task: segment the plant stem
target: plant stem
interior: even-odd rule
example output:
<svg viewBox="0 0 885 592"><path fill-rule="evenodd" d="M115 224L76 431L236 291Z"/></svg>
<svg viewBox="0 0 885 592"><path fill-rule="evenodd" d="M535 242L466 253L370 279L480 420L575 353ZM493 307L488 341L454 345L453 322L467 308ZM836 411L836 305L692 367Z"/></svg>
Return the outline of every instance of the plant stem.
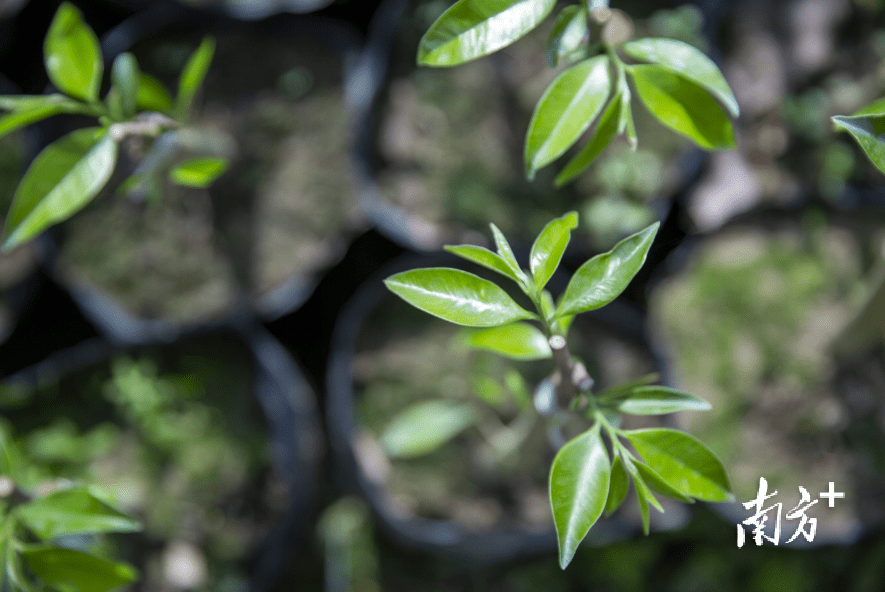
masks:
<svg viewBox="0 0 885 592"><path fill-rule="evenodd" d="M559 379L556 388L558 404L562 408L568 408L572 400L582 393L589 391L593 384L593 380L589 375L583 364L575 363L569 351L566 339L559 335L554 335L547 340L552 350L552 356L558 371Z"/></svg>

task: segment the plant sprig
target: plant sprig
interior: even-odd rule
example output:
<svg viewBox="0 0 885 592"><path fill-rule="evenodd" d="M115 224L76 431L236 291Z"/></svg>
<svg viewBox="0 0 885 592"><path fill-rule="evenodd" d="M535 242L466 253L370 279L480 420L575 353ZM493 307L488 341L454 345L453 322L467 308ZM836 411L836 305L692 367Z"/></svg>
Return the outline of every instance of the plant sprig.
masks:
<svg viewBox="0 0 885 592"><path fill-rule="evenodd" d="M580 543L602 514L611 514L622 504L632 480L639 500L644 531L649 533L649 505L664 512L653 492L682 501L725 501L733 499L727 474L721 462L710 449L686 433L664 428L625 430L618 427L620 414L658 415L685 410L703 410L711 408L705 400L674 389L651 385L648 377L594 395L593 383L584 366L569 353L567 335L574 317L612 302L623 292L644 263L659 226L659 222L621 241L610 251L587 260L572 277L558 301L544 288L561 261L579 217L574 211L550 222L535 240L531 250L528 271L520 268L504 235L492 224L497 251L469 245L445 247L448 251L498 273L517 284L534 305L534 313L524 309L496 284L468 272L447 268L422 268L399 273L384 280L387 288L413 306L454 324L489 328L470 338L474 345L513 359L552 359L556 368L550 380L555 387L558 410L582 413L591 423L590 428L565 444L556 455L551 468L549 486L552 512L558 536L561 568L569 565ZM453 418L434 440L431 449L460 433L472 421L468 405L448 406L444 411Z"/></svg>
<svg viewBox="0 0 885 592"><path fill-rule="evenodd" d="M651 38L632 40L632 24L623 12L610 9L606 0L589 0L564 7L557 16L545 50L550 67L566 66L540 97L527 128L524 156L526 177L532 179L539 170L564 155L596 121L596 128L588 134L585 146L569 161L556 178L557 187L572 181L619 135L625 134L633 150L638 142L632 116L630 80L642 104L663 124L708 151L735 148L734 133L730 118L739 116L738 104L722 73L710 58L689 44L671 39ZM554 0L459 0L436 20L419 42L417 64L449 68L493 53L525 36L549 16L556 4ZM625 64L619 52L638 63Z"/></svg>

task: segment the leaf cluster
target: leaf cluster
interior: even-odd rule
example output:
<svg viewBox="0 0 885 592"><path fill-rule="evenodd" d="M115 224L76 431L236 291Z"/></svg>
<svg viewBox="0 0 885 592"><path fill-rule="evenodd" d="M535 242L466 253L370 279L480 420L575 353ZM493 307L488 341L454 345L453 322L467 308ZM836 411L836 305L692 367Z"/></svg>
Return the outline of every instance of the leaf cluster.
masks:
<svg viewBox="0 0 885 592"><path fill-rule="evenodd" d="M64 538L112 532L131 532L141 530L141 525L131 517L107 504L85 487L80 486L56 491L8 508L6 502L0 502L0 554L3 558L4 568L0 575L0 588L28 592L34 592L48 588L61 591L103 592L137 580L138 572L133 566L81 550L63 545Z"/></svg>
<svg viewBox="0 0 885 592"><path fill-rule="evenodd" d="M204 79L214 52L214 41L207 38L189 58L180 76L177 97L173 97L159 80L141 71L135 57L128 52L117 56L110 67L110 86L103 100L99 95L105 68L98 40L94 32L84 21L82 13L70 3L64 2L55 14L44 42L44 64L50 81L60 92L44 95L0 96L0 136L58 114L80 114L96 118L100 126L77 129L44 148L33 161L16 190L5 224L3 249L8 250L28 241L51 225L67 219L87 205L109 182L119 159L122 141L137 135L149 143L165 135L170 141L178 135L191 111L194 98ZM172 182L190 186L207 187L227 166L222 154L186 158L181 162L166 163L166 168L142 166L122 185L128 189L143 188L144 193L154 193L161 174L166 174Z"/></svg>
<svg viewBox="0 0 885 592"><path fill-rule="evenodd" d="M652 376L599 393L592 393L593 382L580 362L572 359L567 347L569 329L575 316L604 306L619 297L642 266L658 229L658 223L621 241L610 251L596 256L581 265L557 300L544 288L559 265L579 217L574 211L550 222L535 240L531 250L528 270L521 269L504 234L492 223L496 251L472 245L450 246L445 249L471 262L489 269L515 282L533 304L536 311L525 310L497 284L470 273L452 268L415 269L393 275L385 280L387 288L413 306L454 324L486 328L470 337L471 345L517 360L552 359L557 369L545 383L555 389L556 413L581 413L591 426L560 449L551 467L549 486L551 505L559 542L561 568L568 566L581 542L602 513L611 514L624 502L632 479L641 510L644 530L649 530L649 506L664 511L654 493L684 501L723 501L732 499L730 484L723 465L711 450L689 435L673 429L622 430L619 426L620 414L656 415L685 410L706 410L710 405L698 397L669 388L651 385ZM476 416L470 404L433 401L411 408L393 420L382 440L389 452L401 456L416 456L436 448L474 423ZM432 433L417 445L409 442L408 435L417 431Z"/></svg>
<svg viewBox="0 0 885 592"><path fill-rule="evenodd" d="M730 117L738 117L739 109L735 97L716 65L695 47L677 40L654 38L633 40L605 34L605 26L627 16L609 9L605 1L565 6L557 16L547 44L547 57L551 67L566 66L545 91L537 104L528 127L524 155L526 175L531 180L537 171L563 155L595 124L584 145L562 169L555 180L557 187L571 182L619 135L625 135L633 149L638 145L632 111L631 98L634 91L643 104L661 123L707 150L734 148L735 140ZM417 58L418 64L442 67L454 66L492 53L520 39L546 19L556 4L554 0L459 0L436 20L420 41ZM621 53L636 63L625 63Z"/></svg>

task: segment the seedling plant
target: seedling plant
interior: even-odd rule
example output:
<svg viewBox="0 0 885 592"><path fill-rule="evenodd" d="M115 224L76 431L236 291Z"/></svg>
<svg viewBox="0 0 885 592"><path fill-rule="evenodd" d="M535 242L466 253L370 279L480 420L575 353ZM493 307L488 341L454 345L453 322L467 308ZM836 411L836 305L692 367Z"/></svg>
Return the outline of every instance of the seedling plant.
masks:
<svg viewBox="0 0 885 592"><path fill-rule="evenodd" d="M649 505L664 512L654 493L692 504L695 499L712 502L733 500L730 483L722 463L710 449L687 433L668 428L621 429L621 414L652 415L711 408L705 400L674 389L650 384L654 379L643 378L595 394L592 379L583 363L569 352L568 332L576 315L600 308L618 298L642 266L658 229L658 222L620 242L612 250L586 261L571 278L558 301L544 288L557 270L579 216L571 212L548 223L531 248L528 271L521 269L506 238L492 223L496 252L474 245L446 246L447 251L508 278L527 296L535 311L526 310L497 284L465 271L452 268L424 268L399 273L384 280L387 288L413 306L449 322L464 326L485 328L479 341L485 349L516 360L551 359L556 367L550 377L556 401L550 414L571 413L585 417L591 426L565 444L557 453L550 470L549 493L559 546L559 562L564 570L572 560L579 544L602 514L611 515L623 502L633 481L646 534L650 527Z"/></svg>

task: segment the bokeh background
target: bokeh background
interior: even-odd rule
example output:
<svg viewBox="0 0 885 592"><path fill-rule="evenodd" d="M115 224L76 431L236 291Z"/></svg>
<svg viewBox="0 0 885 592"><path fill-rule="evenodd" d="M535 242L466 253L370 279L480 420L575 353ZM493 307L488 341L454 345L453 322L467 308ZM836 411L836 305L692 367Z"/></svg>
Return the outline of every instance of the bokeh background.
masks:
<svg viewBox="0 0 885 592"><path fill-rule="evenodd" d="M135 564L143 577L131 590L520 591L551 590L882 590L885 585L885 231L885 183L849 136L835 132L829 116L850 113L885 95L885 3L879 0L612 1L633 19L636 35L672 37L698 46L720 65L741 106L733 152L705 153L663 128L636 103L639 151L615 142L575 184L554 189L555 163L529 184L522 176L522 145L532 108L555 73L545 63L544 44L554 19L495 55L452 69L417 68L414 59L419 37L450 4L445 0L84 0L77 4L101 38L106 60L132 50L144 70L173 86L184 60L206 34L219 41L194 123L232 132L241 157L210 191L167 189L160 204L133 203L109 194L28 246L0 256L0 469L25 491L46 492L68 481L87 481L146 524L144 533L98 539L101 548ZM657 219L663 224L645 267L620 300L577 325L572 352L584 359L600 387L656 372L663 382L707 398L714 410L660 420L698 435L725 461L738 501L732 504L668 504L666 514L652 513L652 535L642 536L632 494L621 511L597 524L565 573L558 566L545 487L552 451L544 427L518 411L547 371L542 365L511 366L464 349L462 334L384 294L380 280L398 269L456 263L438 254L443 244L489 244L488 222L501 227L522 259L545 222L572 209L582 217L562 265L569 270ZM379 442L390 419L411 403L438 398L478 402L490 419L423 458L389 459ZM47 92L41 43L58 2L47 0L0 1L0 94ZM4 213L27 164L45 144L84 121L59 117L0 139L0 208ZM763 476L784 513L780 544L737 546L737 524L752 514L740 504L754 499ZM786 519L804 486L814 499L832 483L846 498L819 502L806 512L818 521L814 542L791 541L799 521Z"/></svg>

